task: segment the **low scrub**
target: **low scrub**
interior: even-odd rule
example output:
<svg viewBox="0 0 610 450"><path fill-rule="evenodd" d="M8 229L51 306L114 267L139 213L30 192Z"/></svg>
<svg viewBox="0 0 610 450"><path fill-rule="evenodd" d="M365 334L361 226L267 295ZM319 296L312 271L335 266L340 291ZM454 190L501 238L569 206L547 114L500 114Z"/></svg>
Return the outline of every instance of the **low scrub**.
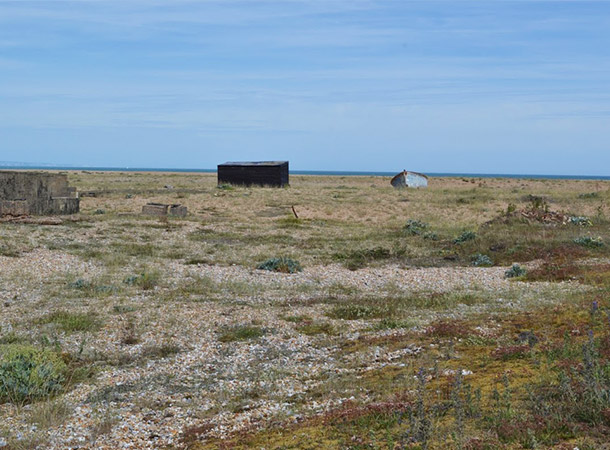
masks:
<svg viewBox="0 0 610 450"><path fill-rule="evenodd" d="M173 344L169 343L157 345L156 344L145 346L142 350L142 357L152 359L160 359L164 358L180 353L181 349L178 345Z"/></svg>
<svg viewBox="0 0 610 450"><path fill-rule="evenodd" d="M482 267L486 267L493 266L494 263L492 259L488 256L487 255L478 253L479 254L472 255L471 258L471 262L473 266Z"/></svg>
<svg viewBox="0 0 610 450"><path fill-rule="evenodd" d="M62 310L45 315L36 321L36 323L41 324L55 324L58 328L67 333L90 331L96 331L101 327L101 323L96 315L92 313L74 313Z"/></svg>
<svg viewBox="0 0 610 450"><path fill-rule="evenodd" d="M299 272L302 270L301 266L299 262L290 258L284 257L278 257L269 259L262 263L257 266L257 269L270 271L284 273L294 273Z"/></svg>
<svg viewBox="0 0 610 450"><path fill-rule="evenodd" d="M218 337L219 341L224 343L237 341L241 341L261 338L265 333L264 329L258 326L250 325L236 325L230 327L224 328L220 333Z"/></svg>
<svg viewBox="0 0 610 450"><path fill-rule="evenodd" d="M336 334L336 330L330 323L322 322L316 322L312 321L312 322L303 323L297 327L297 331L306 335L311 336L322 334L332 335Z"/></svg>
<svg viewBox="0 0 610 450"><path fill-rule="evenodd" d="M578 265L571 261L546 261L535 269L527 272L525 279L529 281L560 281L573 280L588 284L610 286L610 264L586 265Z"/></svg>
<svg viewBox="0 0 610 450"><path fill-rule="evenodd" d="M77 279L76 281L68 283L69 288L83 291L89 294L108 294L112 293L116 291L116 287L109 285L99 285L89 281L82 279Z"/></svg>
<svg viewBox="0 0 610 450"><path fill-rule="evenodd" d="M428 224L424 222L418 220L414 220L410 219L403 228L404 232L408 235L423 235L428 227Z"/></svg>
<svg viewBox="0 0 610 450"><path fill-rule="evenodd" d="M578 195L578 198L583 199L596 199L600 197L599 193L597 192L590 192L588 193L582 193Z"/></svg>
<svg viewBox="0 0 610 450"><path fill-rule="evenodd" d="M341 261L345 267L351 270L356 270L362 268L375 261L388 260L394 256L391 250L383 247L375 247L370 249L365 249L355 250L344 253L338 253L334 255L334 259Z"/></svg>
<svg viewBox="0 0 610 450"><path fill-rule="evenodd" d="M593 225L592 221L587 217L585 216L570 216L568 222L571 224L583 227L589 227Z"/></svg>
<svg viewBox="0 0 610 450"><path fill-rule="evenodd" d="M530 352L530 345L510 345L512 346L497 347L492 353L492 358L500 360L505 361L513 359L519 359L524 358L528 356Z"/></svg>
<svg viewBox="0 0 610 450"><path fill-rule="evenodd" d="M582 236L574 239L574 243L581 246L588 248L599 248L604 246L604 243L601 237Z"/></svg>
<svg viewBox="0 0 610 450"><path fill-rule="evenodd" d="M47 398L60 392L64 384L67 367L59 354L48 349L35 347L30 345L11 344L11 345L0 346L0 402L10 402L18 404L24 404L38 399Z"/></svg>
<svg viewBox="0 0 610 450"><path fill-rule="evenodd" d="M464 232L454 239L453 242L456 244L462 244L469 241L476 239L477 235L475 232L471 231L464 231Z"/></svg>
<svg viewBox="0 0 610 450"><path fill-rule="evenodd" d="M153 289L158 285L160 277L159 273L153 272L144 272L138 275L133 275L125 278L123 282L130 286L135 286L139 287L144 290L149 290Z"/></svg>
<svg viewBox="0 0 610 450"><path fill-rule="evenodd" d="M437 337L452 338L471 336L477 334L471 327L471 326L459 320L440 320L432 323L426 330L426 334Z"/></svg>
<svg viewBox="0 0 610 450"><path fill-rule="evenodd" d="M21 250L14 245L10 243L0 243L0 256L11 257L16 257L14 258L21 256Z"/></svg>
<svg viewBox="0 0 610 450"><path fill-rule="evenodd" d="M355 304L348 304L344 305L337 305L327 313L327 316L334 319L353 320L358 320L376 318L380 318L384 316L384 311L380 308L372 306Z"/></svg>
<svg viewBox="0 0 610 450"><path fill-rule="evenodd" d="M506 278L516 278L524 276L527 274L527 270L516 263L512 265L510 269L506 270L504 274Z"/></svg>

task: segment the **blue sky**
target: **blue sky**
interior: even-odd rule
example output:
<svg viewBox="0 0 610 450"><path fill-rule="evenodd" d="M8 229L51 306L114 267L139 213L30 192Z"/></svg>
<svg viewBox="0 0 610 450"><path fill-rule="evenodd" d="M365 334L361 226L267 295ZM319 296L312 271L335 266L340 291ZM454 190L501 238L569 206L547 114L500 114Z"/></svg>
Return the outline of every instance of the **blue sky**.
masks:
<svg viewBox="0 0 610 450"><path fill-rule="evenodd" d="M0 161L103 166L211 168L227 160L289 160L292 169L451 172L610 175L610 1L513 1L491 0L461 1L286 0L276 1L241 0L0 1Z"/></svg>

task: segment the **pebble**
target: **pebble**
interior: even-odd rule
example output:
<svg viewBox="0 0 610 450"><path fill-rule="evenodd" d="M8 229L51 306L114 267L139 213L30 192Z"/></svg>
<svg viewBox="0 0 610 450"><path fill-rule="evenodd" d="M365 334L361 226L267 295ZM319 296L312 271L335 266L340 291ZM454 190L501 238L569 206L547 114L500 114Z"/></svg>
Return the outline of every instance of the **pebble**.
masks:
<svg viewBox="0 0 610 450"><path fill-rule="evenodd" d="M237 266L198 265L188 266L172 259L163 267L165 284L177 286L188 278L207 277L220 286L229 282L264 286L263 295L257 293L234 297L244 304L234 305L226 302L158 301L165 288L139 292L130 298L76 299L50 299L43 286L51 281L63 283L72 276L92 279L105 273L101 266L58 251L37 249L18 258L0 257L0 289L5 299L5 309L0 316L0 330L8 332L25 317L45 315L59 305L80 311L99 309L104 318L104 328L94 335L59 335L63 351L76 354L82 346L83 355L95 361L95 355L120 355L137 359L147 347L169 342L181 351L164 358L113 366L100 361L102 369L93 381L77 385L61 398L74 409L63 425L48 430L46 448L112 449L121 448L150 449L171 446L177 448L184 429L206 423L209 427L204 436L222 437L282 418L298 418L339 406L348 399L340 397L305 401L302 405L298 399L321 384L330 376L349 374L356 376L388 366L405 367L405 361L425 350L414 343L391 351L381 346L346 354L332 344L320 345L315 337L303 335L295 330L295 325L279 318L285 313L312 315L326 322L324 305L307 306L307 300L340 285L369 295L390 288L408 292L447 292L455 290L471 290L498 293L498 302L519 287L503 278L506 267L406 269L395 265L351 271L338 264L308 267L296 274L280 274ZM271 331L256 341L222 343L216 338L219 327L255 321ZM32 433L25 416L9 404L0 405L0 422L16 436ZM111 308L120 301L133 307L128 316L137 324L139 343L129 346L122 343L122 335L126 322L124 315L111 313ZM363 321L340 321L343 331L342 340L357 340L365 330ZM538 282L528 286L513 304L517 308L528 296L538 298L549 286ZM102 436L95 436L95 429L109 423L109 432ZM465 314L473 308L465 305L446 314ZM405 330L383 330L378 336L400 335ZM8 445L6 439L0 438L0 447ZM465 368L462 375L472 375Z"/></svg>

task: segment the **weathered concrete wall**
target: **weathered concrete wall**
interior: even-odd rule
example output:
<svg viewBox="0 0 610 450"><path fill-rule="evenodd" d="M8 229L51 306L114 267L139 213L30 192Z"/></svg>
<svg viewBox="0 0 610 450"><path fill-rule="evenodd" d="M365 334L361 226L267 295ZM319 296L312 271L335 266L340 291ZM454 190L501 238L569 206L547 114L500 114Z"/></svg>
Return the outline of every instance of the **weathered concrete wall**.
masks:
<svg viewBox="0 0 610 450"><path fill-rule="evenodd" d="M169 209L169 214L173 216L182 217L186 217L187 213L187 208L188 207L177 204L178 205L171 205Z"/></svg>
<svg viewBox="0 0 610 450"><path fill-rule="evenodd" d="M35 172L0 171L0 215L15 215L32 214L36 215L69 214L77 213L79 209L79 201L75 188L69 186L66 174Z"/></svg>
<svg viewBox="0 0 610 450"><path fill-rule="evenodd" d="M29 214L29 206L25 200L17 200L13 201L5 200L0 200L0 216L3 215L20 216Z"/></svg>
<svg viewBox="0 0 610 450"><path fill-rule="evenodd" d="M78 213L79 211L79 199L71 197L55 197L47 199L39 199L29 202L29 214L36 215L62 215Z"/></svg>
<svg viewBox="0 0 610 450"><path fill-rule="evenodd" d="M169 205L165 204L152 203L148 203L142 207L142 214L148 215L159 216L166 216L168 209Z"/></svg>
<svg viewBox="0 0 610 450"><path fill-rule="evenodd" d="M187 207L179 204L167 205L169 204L152 203L148 203L142 207L142 214L148 215L159 216L167 216L168 214L172 216L183 217L187 216Z"/></svg>
<svg viewBox="0 0 610 450"><path fill-rule="evenodd" d="M71 197L66 174L55 174L32 172L20 172L2 171L0 174L0 198L8 200L18 200L22 199L29 200L54 197Z"/></svg>

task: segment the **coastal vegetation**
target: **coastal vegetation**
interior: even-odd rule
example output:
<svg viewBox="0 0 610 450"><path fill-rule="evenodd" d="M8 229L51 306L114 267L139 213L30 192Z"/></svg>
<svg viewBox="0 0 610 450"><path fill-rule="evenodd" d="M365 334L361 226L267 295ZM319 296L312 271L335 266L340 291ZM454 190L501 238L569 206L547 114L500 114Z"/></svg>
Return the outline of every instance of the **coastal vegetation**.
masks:
<svg viewBox="0 0 610 450"><path fill-rule="evenodd" d="M392 189L387 178L363 176L291 176L289 188L217 186L214 174L99 172L70 171L69 183L89 195L81 199L81 213L51 225L0 222L0 448L64 448L77 445L120 447L126 441L134 448L327 448L586 449L603 448L610 438L610 182L592 180L532 180L489 178L432 178L426 190ZM153 218L139 214L146 202L187 205L188 217Z"/></svg>

